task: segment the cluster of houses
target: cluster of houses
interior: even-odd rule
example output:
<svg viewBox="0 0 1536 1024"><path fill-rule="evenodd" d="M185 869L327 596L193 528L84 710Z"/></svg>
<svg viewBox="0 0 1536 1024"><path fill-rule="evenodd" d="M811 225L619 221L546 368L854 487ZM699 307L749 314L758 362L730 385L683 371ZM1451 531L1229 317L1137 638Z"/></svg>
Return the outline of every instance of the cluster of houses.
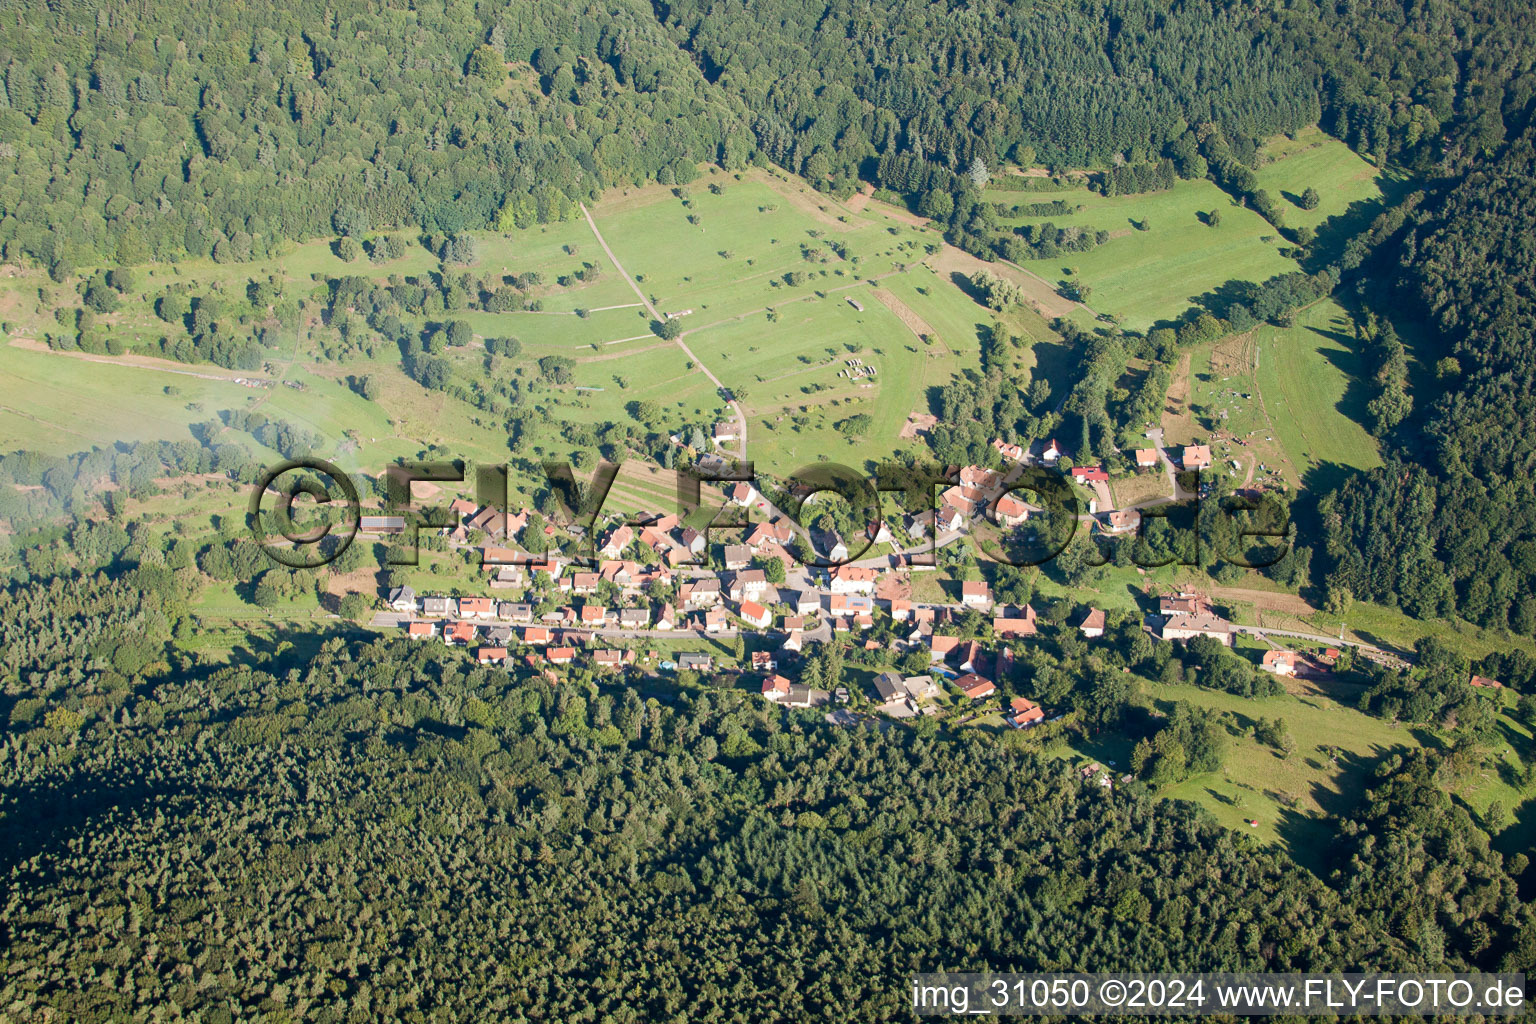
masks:
<svg viewBox="0 0 1536 1024"><path fill-rule="evenodd" d="M509 545L527 531L531 513L482 508L460 498L450 505L457 521L443 529L452 544L481 540L488 589L519 594L460 597L417 595L409 585L394 589L386 599L408 636L473 648L480 664L504 664L515 658L546 672L579 662L598 670L618 670L653 661L658 667L710 671L714 660L705 652L684 652L671 662L604 641L735 635L742 631L776 634L777 652L754 651L751 671L763 675L763 697L786 706L813 706L847 698L800 685L784 674L807 645L847 634L849 643L874 625L877 609L898 624L898 649L927 651L931 672L911 677L886 672L876 680L872 696L895 718L929 712L946 685L970 702L984 702L998 693L994 680L1007 676L1011 656L1006 642L1031 637L1038 631L1034 608L999 605L984 581L965 581L956 604L914 603L892 569L905 564L899 554L875 566L847 564L811 573L789 553L795 531L785 519L753 524L720 551L723 571L710 567L707 538L672 514L643 514L601 536L595 567L574 563L555 552L533 557ZM1010 525L1025 521L1030 511L1006 490L1005 474L981 466L961 467L933 513L906 519L912 537L954 529L989 508L997 521ZM1152 630L1170 641L1206 635L1231 645L1233 629L1200 594L1183 593L1162 598ZM945 629L969 611L991 616L996 651ZM1045 720L1045 711L1025 699L1005 708L1008 723L1025 729ZM1104 635L1105 612L1090 608L1076 627L1089 639ZM726 492L731 501L746 508L760 499L750 483L740 482ZM1032 458L1022 447L998 440L993 445L1005 459L1018 462ZM762 566L780 561L796 585L774 584ZM1052 440L1037 457L1047 465L1067 454ZM870 526L871 541L890 543L890 528L882 522ZM1295 669L1278 657L1265 667L1282 674ZM831 552L833 561L848 557L845 549ZM667 600L651 598L659 586Z"/></svg>

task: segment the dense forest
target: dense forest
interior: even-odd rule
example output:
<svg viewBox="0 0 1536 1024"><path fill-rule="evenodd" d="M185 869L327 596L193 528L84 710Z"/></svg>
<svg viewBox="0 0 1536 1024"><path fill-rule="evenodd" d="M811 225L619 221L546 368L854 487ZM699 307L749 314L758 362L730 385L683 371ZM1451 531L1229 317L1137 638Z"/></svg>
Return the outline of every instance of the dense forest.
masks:
<svg viewBox="0 0 1536 1024"><path fill-rule="evenodd" d="M262 256L285 240L336 233L362 238L375 226L409 224L441 232L567 217L574 203L618 182L691 178L698 161L744 162L742 116L710 90L641 4L611 4L602 17L549 1L512 10L460 2L409 4L348 0L317 12L303 6L144 4L26 4L7 10L0 38L0 244L8 261L31 257L65 274L72 265L112 260L130 264L190 255L234 263Z"/></svg>
<svg viewBox="0 0 1536 1024"><path fill-rule="evenodd" d="M1416 402L1423 410L1390 433L1397 459L1378 470L1352 478L1321 502L1332 565L1326 583L1334 590L1375 601L1393 602L1422 617L1456 614L1483 625L1536 634L1536 440L1536 299L1530 288L1531 239L1536 236L1536 137L1529 127L1496 157L1476 162L1469 173L1420 204L1382 245L1392 259L1378 261L1367 297L1397 301L1421 313L1418 355L1429 371Z"/></svg>
<svg viewBox="0 0 1536 1024"><path fill-rule="evenodd" d="M1336 822L1330 884L1179 803L1156 802L1137 785L1108 792L1027 746L934 731L839 729L784 713L729 687L658 699L604 676L598 689L573 678L560 686L474 665L461 651L397 640L306 639L304 656L256 653L228 668L166 645L183 620L190 569L171 570L143 549L136 570L34 583L0 595L0 647L8 731L3 766L4 1004L35 1018L48 1006L81 1023L143 1015L168 1001L209 1021L274 1017L323 1021L464 1019L799 1020L858 1010L861 1020L903 1017L906 973L926 967L1274 970L1530 968L1536 923L1487 835L1442 793L1449 755L1385 762L1360 810ZM1179 710L1138 755L1151 775L1220 756L1208 719ZM1121 675L1069 672L1059 684L1097 690Z"/></svg>
<svg viewBox="0 0 1536 1024"><path fill-rule="evenodd" d="M881 159L912 159L931 184L1011 161L1065 165L1194 161L1192 126L1219 127L1243 162L1265 136L1318 122L1362 152L1426 167L1494 151L1531 102L1528 7L1516 2L1377 2L1268 8L1205 0L1155 8L1139 3L803 5L793 0L662 4L612 3L600 12L539 1L515 14L486 3L347 0L316 17L280 6L152 4L21 4L7 11L0 49L0 244L6 260L36 259L62 277L75 265L204 257L235 263L268 254L284 240L408 225L440 232L565 218L577 202L619 182L690 180L699 161L772 160L824 187L849 191L858 177L877 181Z"/></svg>

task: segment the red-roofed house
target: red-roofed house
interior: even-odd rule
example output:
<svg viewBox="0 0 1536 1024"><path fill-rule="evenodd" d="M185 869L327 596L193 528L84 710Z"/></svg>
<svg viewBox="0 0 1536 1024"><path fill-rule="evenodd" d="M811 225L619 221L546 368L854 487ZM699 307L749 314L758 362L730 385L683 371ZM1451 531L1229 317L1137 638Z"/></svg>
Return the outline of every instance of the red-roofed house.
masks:
<svg viewBox="0 0 1536 1024"><path fill-rule="evenodd" d="M1028 509L1025 503L1010 493L1000 497L993 505L993 513L998 522L1005 526L1012 527L1022 523L1028 518Z"/></svg>
<svg viewBox="0 0 1536 1024"><path fill-rule="evenodd" d="M739 613L739 617L750 624L758 628L766 628L772 621L772 614L761 605L751 600L741 602Z"/></svg>
<svg viewBox="0 0 1536 1024"><path fill-rule="evenodd" d="M1010 703L1010 709L1006 717L1015 728L1026 728L1043 722L1045 717L1042 707L1027 698L1019 697L1013 699Z"/></svg>
<svg viewBox="0 0 1536 1024"><path fill-rule="evenodd" d="M508 652L505 647L482 647L477 650L477 660L480 665L505 662Z"/></svg>
<svg viewBox="0 0 1536 1024"><path fill-rule="evenodd" d="M930 656L931 663L939 663L945 660L949 654L959 647L962 642L961 638L942 634L934 634L929 638Z"/></svg>
<svg viewBox="0 0 1536 1024"><path fill-rule="evenodd" d="M1264 653L1262 659L1262 667L1267 671L1277 675L1292 676L1296 675L1296 655L1294 651L1284 650L1271 650Z"/></svg>
<svg viewBox="0 0 1536 1024"><path fill-rule="evenodd" d="M421 638L430 637L435 635L435 624L428 622L413 621L408 624L407 629L407 635L411 637Z"/></svg>
<svg viewBox="0 0 1536 1024"><path fill-rule="evenodd" d="M550 643L553 639L552 632L549 628L540 626L530 626L523 629L523 643L530 645L541 645Z"/></svg>
<svg viewBox="0 0 1536 1024"><path fill-rule="evenodd" d="M973 673L967 673L954 680L955 686L960 689L965 696L973 700L981 699L996 694L996 685L990 680Z"/></svg>
<svg viewBox="0 0 1536 1024"><path fill-rule="evenodd" d="M461 618L486 619L495 618L495 600L488 598L461 598L458 602L458 612Z"/></svg>
<svg viewBox="0 0 1536 1024"><path fill-rule="evenodd" d="M992 623L995 635L1002 640L1035 635L1037 631L1036 613L1031 605L1026 604L1018 614L995 616Z"/></svg>
<svg viewBox="0 0 1536 1024"><path fill-rule="evenodd" d="M1070 472L1075 481L1084 483L1107 482L1109 478L1107 472L1098 466L1090 467L1074 466Z"/></svg>
<svg viewBox="0 0 1536 1024"><path fill-rule="evenodd" d="M789 696L792 681L780 675L772 675L762 683L762 695L772 701L781 701Z"/></svg>
<svg viewBox="0 0 1536 1024"><path fill-rule="evenodd" d="M1103 635L1106 625L1106 616L1103 609L1091 608L1085 615L1078 627L1084 636L1088 638L1097 638Z"/></svg>
<svg viewBox="0 0 1536 1024"><path fill-rule="evenodd" d="M454 622L446 625L443 634L445 644L459 643L464 644L471 642L475 638L476 632L474 625L466 622Z"/></svg>
<svg viewBox="0 0 1536 1024"><path fill-rule="evenodd" d="M610 533L598 553L602 557L612 559L619 558L635 537L633 529L628 524L619 526Z"/></svg>
<svg viewBox="0 0 1536 1024"><path fill-rule="evenodd" d="M851 565L841 565L831 571L830 589L831 593L860 593L869 594L873 592L878 573L875 569L858 567Z"/></svg>
<svg viewBox="0 0 1536 1024"><path fill-rule="evenodd" d="M1000 439L993 439L992 445L1003 457L1015 462L1024 462L1026 455L1025 449L1017 444L1006 442Z"/></svg>
<svg viewBox="0 0 1536 1024"><path fill-rule="evenodd" d="M574 660L576 652L574 648L568 647L559 647L555 648L550 648L547 653L547 659L552 664L569 664Z"/></svg>

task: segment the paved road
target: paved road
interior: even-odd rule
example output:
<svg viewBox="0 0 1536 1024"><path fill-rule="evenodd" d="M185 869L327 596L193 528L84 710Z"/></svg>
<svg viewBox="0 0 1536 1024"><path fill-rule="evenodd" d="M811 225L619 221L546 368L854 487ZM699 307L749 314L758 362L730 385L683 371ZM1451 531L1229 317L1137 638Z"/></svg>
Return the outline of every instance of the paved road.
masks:
<svg viewBox="0 0 1536 1024"><path fill-rule="evenodd" d="M641 304L654 320L661 322L667 319L652 303L629 274L601 233L589 210L582 204L581 209L591 231L601 247L625 281L640 300ZM728 394L729 390L720 380L696 355L684 341L685 332L674 340L690 361L694 363L719 390ZM733 397L729 402L737 421L737 434L740 459L745 460L747 453L747 420L740 404Z"/></svg>

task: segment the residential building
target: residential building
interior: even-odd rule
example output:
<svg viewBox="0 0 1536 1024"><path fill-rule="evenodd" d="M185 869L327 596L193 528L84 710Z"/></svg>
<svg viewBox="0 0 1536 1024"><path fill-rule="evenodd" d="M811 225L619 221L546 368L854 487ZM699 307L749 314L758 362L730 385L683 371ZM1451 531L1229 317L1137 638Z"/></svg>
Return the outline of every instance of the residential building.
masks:
<svg viewBox="0 0 1536 1024"><path fill-rule="evenodd" d="M873 680L878 699L883 702L906 698L907 695L901 674L894 671L883 671Z"/></svg>
<svg viewBox="0 0 1536 1024"><path fill-rule="evenodd" d="M778 702L786 700L790 693L792 685L791 681L782 675L771 675L762 683L762 695L768 700Z"/></svg>
<svg viewBox="0 0 1536 1024"><path fill-rule="evenodd" d="M940 692L940 688L932 676L927 674L905 677L902 681L902 686L911 700L919 702L937 697Z"/></svg>
<svg viewBox="0 0 1536 1024"><path fill-rule="evenodd" d="M422 613L429 616L448 616L457 613L457 603L453 598L438 596L429 596L422 599Z"/></svg>
<svg viewBox="0 0 1536 1024"><path fill-rule="evenodd" d="M974 700L983 699L996 693L996 686L991 680L973 673L967 673L955 679L954 684L967 698Z"/></svg>
<svg viewBox="0 0 1536 1024"><path fill-rule="evenodd" d="M941 663L964 642L958 637L941 634L932 634L929 639L930 662L936 664Z"/></svg>
<svg viewBox="0 0 1536 1024"><path fill-rule="evenodd" d="M857 593L872 594L878 574L877 570L849 565L842 565L831 570L829 588L832 593Z"/></svg>
<svg viewBox="0 0 1536 1024"><path fill-rule="evenodd" d="M1161 461L1159 450L1155 448L1136 449L1134 454L1136 466L1140 468L1150 468L1158 466Z"/></svg>
<svg viewBox="0 0 1536 1024"><path fill-rule="evenodd" d="M1021 500L1009 492L1000 496L992 506L992 512L994 517L999 524L1008 527L1018 526L1027 520L1029 512L1027 505Z"/></svg>
<svg viewBox="0 0 1536 1024"><path fill-rule="evenodd" d="M619 558L634 539L635 535L634 530L627 524L616 527L607 537L597 554L604 558L615 559Z"/></svg>
<svg viewBox="0 0 1536 1024"><path fill-rule="evenodd" d="M1042 723L1045 718L1043 709L1036 703L1028 698L1018 697L1011 700L1009 710L1005 716L1009 723L1016 728L1027 728Z"/></svg>
<svg viewBox="0 0 1536 1024"><path fill-rule="evenodd" d="M1276 675L1285 676L1296 676L1296 652L1288 650L1271 650L1264 653L1261 660L1263 669Z"/></svg>
<svg viewBox="0 0 1536 1024"><path fill-rule="evenodd" d="M1184 470L1203 469L1210 468L1213 462L1210 447L1205 445L1188 445L1183 448L1181 458L1181 465Z"/></svg>
<svg viewBox="0 0 1536 1024"><path fill-rule="evenodd" d="M1021 463L1026 461L1027 455L1026 450L1021 446L1017 444L1006 442L1000 439L993 439L992 445L1004 458L1010 461Z"/></svg>
<svg viewBox="0 0 1536 1024"><path fill-rule="evenodd" d="M712 667L712 657L706 653L698 652L683 652L677 658L677 664L680 669L696 671L709 671Z"/></svg>
<svg viewBox="0 0 1536 1024"><path fill-rule="evenodd" d="M504 663L509 653L505 647L481 647L476 651L477 661L480 665Z"/></svg>
<svg viewBox="0 0 1536 1024"><path fill-rule="evenodd" d="M495 600L488 598L461 598L458 602L458 613L461 618L481 620L495 618Z"/></svg>
<svg viewBox="0 0 1536 1024"><path fill-rule="evenodd" d="M1195 614L1175 613L1164 618L1162 629L1162 637L1166 640L1186 640L1196 636L1207 636L1228 646L1232 645L1232 623L1208 611Z"/></svg>
<svg viewBox="0 0 1536 1024"><path fill-rule="evenodd" d="M1106 532L1113 534L1127 533L1136 529L1140 521L1140 513L1130 508L1121 510L1111 510L1104 514L1102 521Z"/></svg>
<svg viewBox="0 0 1536 1024"><path fill-rule="evenodd" d="M1031 605L1027 604L1021 610L1013 611L1004 608L1001 614L995 615L992 622L994 633L999 639L1013 639L1035 635L1037 631L1037 614Z"/></svg>
<svg viewBox="0 0 1536 1024"><path fill-rule="evenodd" d="M762 597L770 588L764 572L758 569L749 569L737 572L730 585L729 593L732 600L740 602L745 599L756 599Z"/></svg>
<svg viewBox="0 0 1536 1024"><path fill-rule="evenodd" d="M635 651L618 649L604 649L593 652L593 663L595 667L606 669L618 669L635 661Z"/></svg>
<svg viewBox="0 0 1536 1024"><path fill-rule="evenodd" d="M1103 609L1090 608L1077 626L1085 638L1097 638L1103 635L1106 625L1106 615Z"/></svg>
<svg viewBox="0 0 1536 1024"><path fill-rule="evenodd" d="M962 585L961 601L966 607L979 608L991 607L992 597L989 585L983 581L964 581Z"/></svg>
<svg viewBox="0 0 1536 1024"><path fill-rule="evenodd" d="M772 623L772 615L767 609L753 601L749 600L742 602L739 607L739 617L744 621L758 628L765 628Z"/></svg>

